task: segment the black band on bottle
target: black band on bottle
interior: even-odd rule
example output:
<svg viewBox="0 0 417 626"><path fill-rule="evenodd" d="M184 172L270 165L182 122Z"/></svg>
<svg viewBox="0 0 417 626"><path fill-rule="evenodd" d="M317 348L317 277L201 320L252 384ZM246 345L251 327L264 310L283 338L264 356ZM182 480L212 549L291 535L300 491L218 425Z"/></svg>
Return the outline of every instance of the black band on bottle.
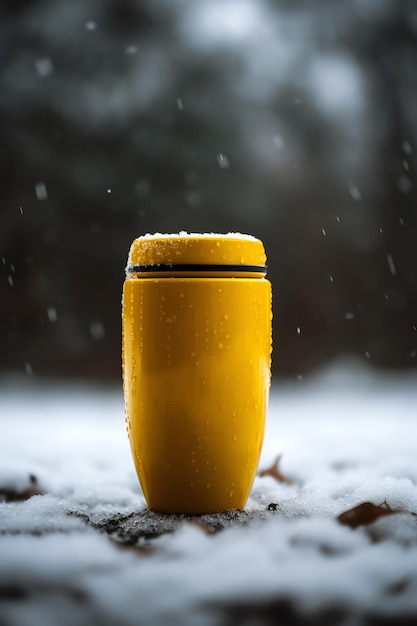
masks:
<svg viewBox="0 0 417 626"><path fill-rule="evenodd" d="M126 268L128 273L167 272L213 272L242 273L266 273L267 268L266 266L235 264L237 265L225 264L154 264L152 265L130 265Z"/></svg>

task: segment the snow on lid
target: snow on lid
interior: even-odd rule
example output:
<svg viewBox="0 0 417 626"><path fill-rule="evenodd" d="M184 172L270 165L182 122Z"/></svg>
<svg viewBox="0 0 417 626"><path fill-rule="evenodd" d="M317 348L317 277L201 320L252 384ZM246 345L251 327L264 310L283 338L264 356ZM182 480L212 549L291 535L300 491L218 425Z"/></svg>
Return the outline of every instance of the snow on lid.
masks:
<svg viewBox="0 0 417 626"><path fill-rule="evenodd" d="M216 264L249 265L264 266L266 262L265 250L261 240L251 235L231 232L225 234L213 233L189 233L185 230L175 234L161 233L147 234L134 239L129 252L128 265L194 264Z"/></svg>
<svg viewBox="0 0 417 626"><path fill-rule="evenodd" d="M137 238L137 239L141 240L146 239L156 239L179 238L226 238L247 240L254 241L258 241L258 239L252 235L239 233L240 232L216 233L211 232L209 233L189 233L186 231L179 231L179 233L161 233L157 232L152 234L148 233Z"/></svg>

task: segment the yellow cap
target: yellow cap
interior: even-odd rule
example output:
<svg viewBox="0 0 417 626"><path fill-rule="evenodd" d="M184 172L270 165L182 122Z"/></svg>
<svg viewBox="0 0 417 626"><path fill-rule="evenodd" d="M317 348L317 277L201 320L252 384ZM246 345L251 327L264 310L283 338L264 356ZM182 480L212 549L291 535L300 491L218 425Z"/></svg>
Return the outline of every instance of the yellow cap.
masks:
<svg viewBox="0 0 417 626"><path fill-rule="evenodd" d="M210 233L191 233L181 232L177 234L147 234L134 240L129 253L127 270L139 271L135 268L162 265L195 265L242 266L265 267L266 257L263 243L258 239L250 235L244 235L237 233L220 234Z"/></svg>

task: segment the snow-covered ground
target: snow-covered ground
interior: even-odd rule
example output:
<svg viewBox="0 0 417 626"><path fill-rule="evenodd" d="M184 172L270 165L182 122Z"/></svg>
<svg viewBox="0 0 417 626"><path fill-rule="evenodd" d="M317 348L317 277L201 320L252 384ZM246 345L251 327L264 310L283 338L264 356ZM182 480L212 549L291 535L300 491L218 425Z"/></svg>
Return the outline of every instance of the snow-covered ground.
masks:
<svg viewBox="0 0 417 626"><path fill-rule="evenodd" d="M96 528L104 521L144 511L145 505L133 467L124 425L123 400L120 390L56 387L39 384L28 387L4 380L0 384L0 492L10 495L30 488L29 475L35 475L41 494L22 501L0 502L0 625L12 626L173 624L184 625L227 624L272 624L284 615L286 625L304 619L306 623L357 624L364 618L395 623L411 616L417 621L417 515L417 459L417 373L397 377L376 375L360 366L334 366L311 380L273 387L260 470L267 467L281 454L280 470L291 482L279 482L271 476L257 477L246 509L248 524L233 523L219 533L210 534L205 526L178 519L174 531L128 546ZM402 512L382 517L371 524L352 528L337 521L337 515L365 501L387 505Z"/></svg>

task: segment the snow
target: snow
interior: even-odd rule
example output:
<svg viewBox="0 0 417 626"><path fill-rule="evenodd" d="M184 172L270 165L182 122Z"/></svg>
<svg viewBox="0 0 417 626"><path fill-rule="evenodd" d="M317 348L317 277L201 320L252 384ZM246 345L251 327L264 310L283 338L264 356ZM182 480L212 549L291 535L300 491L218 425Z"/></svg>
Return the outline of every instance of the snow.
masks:
<svg viewBox="0 0 417 626"><path fill-rule="evenodd" d="M178 233L148 233L137 238L139 240L169 239L174 238L193 238L191 239L200 238L225 238L249 241L258 241L257 237L247 234L243 234L238 232L218 233L211 232L203 233L199 233L193 232L189 233L186 231L181 231ZM227 157L221 153L217 156L222 160L227 160Z"/></svg>
<svg viewBox="0 0 417 626"><path fill-rule="evenodd" d="M360 115L364 106L363 89L360 72L354 61L347 56L334 54L330 55L319 54L312 60L308 79L313 100L329 115L334 115L337 119L341 115L351 116L353 110L356 115Z"/></svg>
<svg viewBox="0 0 417 626"><path fill-rule="evenodd" d="M260 469L270 466L278 454L282 455L280 470L291 482L278 482L270 476L257 477L245 511L250 515L246 524L230 524L222 531L211 535L187 519L180 519L174 531L137 544L137 550L122 544L93 525L118 515L145 512L145 503L134 472L124 424L123 401L121 389L48 386L29 379L31 385L4 380L0 385L0 490L29 489L29 474L36 476L42 494L20 502L0 502L0 622L13 626L61 624L172 624L199 625L225 623L222 619L234 606L262 607L273 601L291 601L299 614L312 616L337 607L355 623L360 616L417 617L417 518L409 512L417 513L417 465L415 460L417 388L416 373L400 376L376 375L357 363L337 365L315 377L273 387ZM353 530L337 522L336 516L366 500L378 505L385 501L393 508L402 511Z"/></svg>
<svg viewBox="0 0 417 626"><path fill-rule="evenodd" d="M45 183L41 182L40 182L35 185L35 192L38 200L45 200L48 198L48 194L47 189Z"/></svg>

